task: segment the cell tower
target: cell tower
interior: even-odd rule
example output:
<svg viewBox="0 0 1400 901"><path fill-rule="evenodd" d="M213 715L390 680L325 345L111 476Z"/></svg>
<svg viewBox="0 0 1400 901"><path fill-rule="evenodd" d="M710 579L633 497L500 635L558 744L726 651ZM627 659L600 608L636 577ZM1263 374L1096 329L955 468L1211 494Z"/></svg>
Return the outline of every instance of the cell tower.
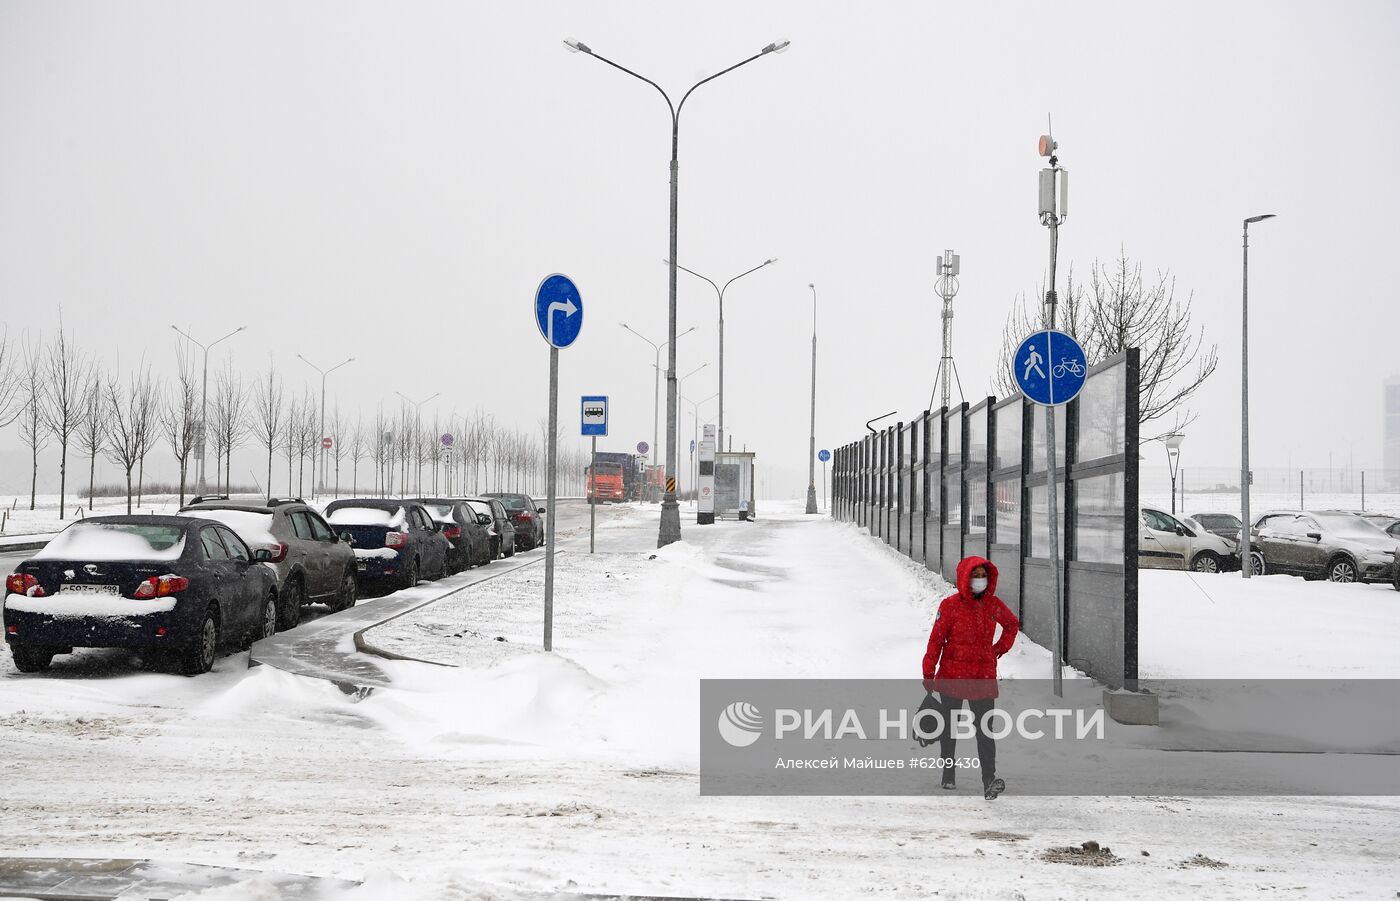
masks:
<svg viewBox="0 0 1400 901"><path fill-rule="evenodd" d="M960 256L951 250L945 250L942 258L936 261L937 278L934 291L943 299L942 322L942 355L928 409L933 409L934 398L938 396L940 383L942 408L948 408L950 400L950 380L955 380L958 384L960 399L965 402L965 398L952 354L952 321L953 317L952 300L959 290Z"/></svg>

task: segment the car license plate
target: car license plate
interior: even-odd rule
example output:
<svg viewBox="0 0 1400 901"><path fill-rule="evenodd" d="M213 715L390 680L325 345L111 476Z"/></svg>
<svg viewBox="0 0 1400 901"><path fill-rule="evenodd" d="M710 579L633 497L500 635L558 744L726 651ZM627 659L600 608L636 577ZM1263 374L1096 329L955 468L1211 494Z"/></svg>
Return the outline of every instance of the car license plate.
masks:
<svg viewBox="0 0 1400 901"><path fill-rule="evenodd" d="M120 593L118 586L114 585L99 585L83 584L81 585L67 585L63 587L62 592L69 593L95 595L118 596Z"/></svg>

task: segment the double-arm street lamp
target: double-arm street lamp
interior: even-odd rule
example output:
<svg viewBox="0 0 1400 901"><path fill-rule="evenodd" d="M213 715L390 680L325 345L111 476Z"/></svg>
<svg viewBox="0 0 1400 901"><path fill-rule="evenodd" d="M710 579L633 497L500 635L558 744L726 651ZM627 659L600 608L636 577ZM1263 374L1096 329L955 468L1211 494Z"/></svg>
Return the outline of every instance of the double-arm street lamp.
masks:
<svg viewBox="0 0 1400 901"><path fill-rule="evenodd" d="M1263 214L1246 218L1243 223L1243 283L1242 306L1242 418L1241 503L1241 566L1242 578L1249 579L1252 570L1251 547L1250 491L1251 487L1249 449L1248 329L1248 229L1250 224L1274 218L1275 214Z"/></svg>
<svg viewBox="0 0 1400 901"><path fill-rule="evenodd" d="M722 287L706 276L677 264L677 268L709 283L716 292L718 300L718 399L717 449L722 450L724 446L724 316L723 305L724 295L729 285L741 278L777 262L777 258L771 258L756 266L729 279ZM663 262L669 264L669 260Z"/></svg>
<svg viewBox="0 0 1400 901"><path fill-rule="evenodd" d="M413 426L414 430L413 442L422 441L419 411L424 404L440 396L440 391L420 401L414 401L406 395L396 390L396 394L414 408ZM408 449L412 446L405 435L402 444L403 462L404 460L402 487L406 494L407 480ZM417 490L421 491L421 458L417 463Z"/></svg>
<svg viewBox="0 0 1400 901"><path fill-rule="evenodd" d="M207 395L208 353L214 346L244 330L247 326L241 326L220 338L206 345L198 341L183 330L172 324L171 328L203 350L203 379L199 436L200 454L199 459L197 493L201 495L207 493L207 488L205 472L207 440Z"/></svg>
<svg viewBox="0 0 1400 901"><path fill-rule="evenodd" d="M670 173L670 196L669 289L667 393L668 446L666 457L666 490L663 498L657 547L665 546L681 539L679 511L674 488L678 459L678 448L670 438L676 434L677 412L676 356L677 302L678 215L678 142L680 113L687 99L698 87L770 53L782 52L790 45L788 41L771 43L752 56L699 81L686 91L679 103L673 103L666 91L653 81L594 52L591 48L575 40L564 40L565 45L570 51L584 53L654 87L667 103L672 122Z"/></svg>
<svg viewBox="0 0 1400 901"><path fill-rule="evenodd" d="M698 505L698 475L696 461L696 450L701 439L698 427L698 411L700 407L719 397L718 392L698 401L685 400L692 408L693 421L692 442L690 452L691 460L690 469L691 487L693 494L693 502Z"/></svg>
<svg viewBox="0 0 1400 901"><path fill-rule="evenodd" d="M677 381L678 389L678 395L684 399L683 389L685 380L708 367L708 362L706 362L682 376ZM678 418L675 431L667 438L679 446L680 438L680 423Z"/></svg>
<svg viewBox="0 0 1400 901"><path fill-rule="evenodd" d="M657 466L657 455L659 451L659 408L660 360L661 349L672 342L666 341L658 344L645 337L625 323L619 323L624 329L640 338L654 349L655 354L654 367L654 424L652 448L652 467ZM674 337L678 338L695 330L693 326Z"/></svg>
<svg viewBox="0 0 1400 901"><path fill-rule="evenodd" d="M325 481L325 440L326 436L325 425L325 411L326 379L329 374L353 361L356 358L349 358L338 364L328 369L323 369L310 361L298 352L297 357L321 374L320 417L320 469L322 481ZM313 492L316 492L316 461L313 455L313 469L312 478ZM337 435L334 440L339 441L341 437Z"/></svg>
<svg viewBox="0 0 1400 901"><path fill-rule="evenodd" d="M808 283L812 291L813 308L812 356L811 371L811 414L809 440L809 482L807 493L805 513L814 515L819 512L816 501L815 482L815 465L816 461L815 432L816 383L817 343L816 321L817 313L817 293L814 284Z"/></svg>

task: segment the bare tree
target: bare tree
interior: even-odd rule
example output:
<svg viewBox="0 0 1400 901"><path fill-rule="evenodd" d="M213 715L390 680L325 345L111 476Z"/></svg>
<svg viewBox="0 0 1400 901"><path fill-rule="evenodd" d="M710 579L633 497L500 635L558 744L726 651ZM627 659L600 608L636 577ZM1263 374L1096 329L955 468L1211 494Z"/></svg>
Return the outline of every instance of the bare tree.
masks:
<svg viewBox="0 0 1400 901"><path fill-rule="evenodd" d="M270 366L265 379L260 378L255 392L250 414L250 431L257 443L267 451L267 492L269 499L273 496L272 477L273 451L278 444L284 427L284 402L283 389L274 369Z"/></svg>
<svg viewBox="0 0 1400 901"><path fill-rule="evenodd" d="M287 461L287 496L295 495L293 473L293 464L296 458L298 442L298 425L303 417L301 406L294 397L288 405L286 418L280 437L280 452Z"/></svg>
<svg viewBox="0 0 1400 901"><path fill-rule="evenodd" d="M91 384L89 377L91 363L88 357L73 345L71 337L64 331L60 314L59 330L43 359L42 367L47 404L42 407L42 418L45 426L57 441L60 449L60 489L59 520L66 518L66 484L68 449L80 427L87 408L86 396Z"/></svg>
<svg viewBox="0 0 1400 901"><path fill-rule="evenodd" d="M138 473L136 503L141 504L144 487L144 460L158 443L160 432L159 418L162 405L162 390L159 380L151 378L148 368L141 384L141 392L135 410L136 415L133 424L135 428L138 457Z"/></svg>
<svg viewBox="0 0 1400 901"><path fill-rule="evenodd" d="M104 452L107 442L109 423L108 405L106 400L102 375L94 365L86 397L87 405L82 424L78 432L78 445L81 451L86 454L89 460L89 474L88 507L90 512L93 508L93 495L95 488L95 462L97 457Z"/></svg>
<svg viewBox="0 0 1400 901"><path fill-rule="evenodd" d="M231 458L233 450L246 440L245 422L248 404L248 390L241 377L234 371L232 362L228 361L216 378L216 387L211 422L216 451L215 460L216 482L221 468L225 493L231 492Z"/></svg>
<svg viewBox="0 0 1400 901"><path fill-rule="evenodd" d="M1191 320L1192 295L1183 302L1175 297L1176 282L1169 272L1159 272L1153 281L1144 282L1141 263L1130 261L1123 250L1112 264L1095 263L1088 288L1074 280L1072 272L1057 312L1057 328L1074 336L1084 347L1090 366L1132 347L1140 348L1138 419L1140 428L1157 420L1162 431L1157 435L1143 429L1140 441L1155 440L1184 427L1196 418L1184 405L1214 372L1218 362L1215 344L1205 344L1204 329L1194 327ZM1017 392L1011 366L1016 349L1027 334L1041 327L1038 317L1033 321L1023 296L1007 319L994 389L1003 396ZM1160 424L1171 418L1173 424L1168 427Z"/></svg>
<svg viewBox="0 0 1400 901"><path fill-rule="evenodd" d="M305 471L308 457L314 458L315 451L319 446L319 436L318 413L315 399L309 390L306 390L300 405L300 414L295 422L296 442L296 449L298 457L298 483L297 496L305 497L304 489ZM313 495L316 487L312 485Z"/></svg>
<svg viewBox="0 0 1400 901"><path fill-rule="evenodd" d="M0 428L7 426L21 416L26 406L24 384L26 380L25 369L26 360L16 360L16 353L22 353L22 349L9 339L7 327L0 335Z"/></svg>
<svg viewBox="0 0 1400 901"><path fill-rule="evenodd" d="M127 514L132 512L133 485L132 474L142 456L143 422L153 423L158 407L158 396L156 387L148 368L132 375L124 391L115 375L107 381L104 393L108 404L111 427L108 435L107 454L109 460L123 469L126 482Z"/></svg>
<svg viewBox="0 0 1400 901"><path fill-rule="evenodd" d="M358 468L368 449L362 419L357 415L356 424L351 437L349 453L352 463L352 496L358 496Z"/></svg>
<svg viewBox="0 0 1400 901"><path fill-rule="evenodd" d="M21 386L23 404L19 420L21 441L31 450L31 492L30 511L36 508L38 458L40 452L47 447L50 437L46 424L45 408L47 404L43 367L44 354L42 338L33 343L26 340L23 346L23 356Z"/></svg>
<svg viewBox="0 0 1400 901"><path fill-rule="evenodd" d="M345 445L345 426L337 400L334 405L333 412L329 420L329 436L332 440L331 454L334 464L334 472L333 493L334 497L339 498L339 483L341 463L348 450ZM323 473L322 478L323 484L325 480Z"/></svg>
<svg viewBox="0 0 1400 901"><path fill-rule="evenodd" d="M178 463L180 505L185 505L189 459L196 445L199 423L200 395L191 361L183 349L183 344L177 344L177 374L161 414L161 429Z"/></svg>

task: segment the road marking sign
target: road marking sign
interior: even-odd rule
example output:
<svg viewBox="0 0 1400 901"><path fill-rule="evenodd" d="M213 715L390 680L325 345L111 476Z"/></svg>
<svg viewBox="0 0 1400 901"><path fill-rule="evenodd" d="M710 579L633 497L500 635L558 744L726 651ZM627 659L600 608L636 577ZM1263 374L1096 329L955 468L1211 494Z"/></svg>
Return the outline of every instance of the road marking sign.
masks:
<svg viewBox="0 0 1400 901"><path fill-rule="evenodd" d="M593 436L607 437L608 433L608 398L604 396L582 396L581 401L581 435L586 437Z"/></svg>
<svg viewBox="0 0 1400 901"><path fill-rule="evenodd" d="M1031 402L1045 406L1058 406L1068 402L1078 395L1086 380L1088 367L1085 352L1079 343L1068 334L1055 330L1042 330L1027 337L1018 348L1013 358L1013 375L1020 390Z"/></svg>
<svg viewBox="0 0 1400 901"><path fill-rule="evenodd" d="M583 322L583 305L580 292L573 282L566 276L556 273L546 277L539 285L535 300L535 315L540 332L548 344L556 348L567 348L577 339Z"/></svg>

